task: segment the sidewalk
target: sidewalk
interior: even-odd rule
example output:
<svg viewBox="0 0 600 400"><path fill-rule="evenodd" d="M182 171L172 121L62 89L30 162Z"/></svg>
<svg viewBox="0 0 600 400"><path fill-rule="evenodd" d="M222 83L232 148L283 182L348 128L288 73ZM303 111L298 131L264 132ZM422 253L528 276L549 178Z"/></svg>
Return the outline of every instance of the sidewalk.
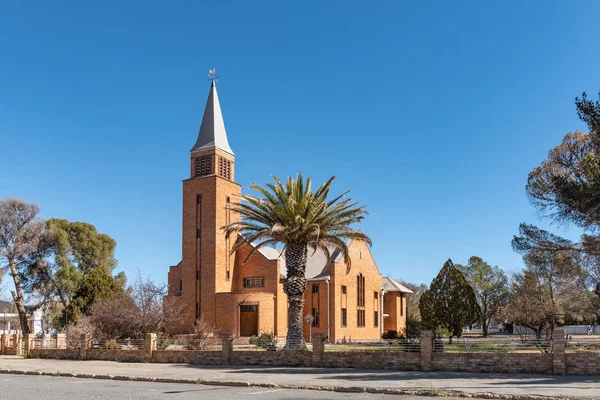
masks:
<svg viewBox="0 0 600 400"><path fill-rule="evenodd" d="M47 374L65 374L100 375L106 378L110 375L118 379L145 378L186 380L191 383L217 383L235 385L260 385L293 386L300 388L345 389L370 392L374 389L398 389L409 391L434 389L470 397L475 394L489 398L524 398L531 395L554 397L583 398L600 398L600 376L566 376L503 374L481 374L434 372L416 372L381 370L297 368L256 366L228 366L224 367L181 364L125 363L107 361L87 361L30 359L8 356L0 356L0 372L4 373L17 372L39 372Z"/></svg>

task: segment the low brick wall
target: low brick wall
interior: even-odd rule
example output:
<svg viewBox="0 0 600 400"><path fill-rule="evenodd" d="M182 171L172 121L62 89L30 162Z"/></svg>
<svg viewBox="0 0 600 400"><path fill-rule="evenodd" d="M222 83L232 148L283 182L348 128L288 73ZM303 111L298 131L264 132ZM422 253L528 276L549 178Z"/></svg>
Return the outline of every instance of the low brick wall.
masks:
<svg viewBox="0 0 600 400"><path fill-rule="evenodd" d="M78 349L37 349L30 346L30 340L25 340L25 348L33 357L63 359L105 360L131 362L181 363L205 365L258 365L304 367L383 369L414 371L423 371L518 373L588 375L600 375L600 352L565 352L564 333L556 330L553 335L553 353L532 352L526 353L480 353L476 352L444 353L433 351L433 335L429 332L423 332L420 352L369 351L363 352L325 352L323 333L315 333L313 337L313 351L233 351L232 334L225 334L222 339L222 351L210 351L156 350L156 335L148 333L143 350L111 350L86 348ZM90 343L87 339L82 337L82 343ZM8 352L11 348L4 347Z"/></svg>
<svg viewBox="0 0 600 400"><path fill-rule="evenodd" d="M285 366L294 366L311 367L313 358L312 356L312 352L306 351L289 351L284 350L280 351L233 351L231 359L231 364L236 365L262 365Z"/></svg>
<svg viewBox="0 0 600 400"><path fill-rule="evenodd" d="M142 362L147 360L146 354L144 350L129 350L95 349L91 349L86 351L84 359L91 360L119 361L124 362Z"/></svg>
<svg viewBox="0 0 600 400"><path fill-rule="evenodd" d="M600 375L600 353L596 352L566 352L566 374L571 375Z"/></svg>
<svg viewBox="0 0 600 400"><path fill-rule="evenodd" d="M461 372L478 372L517 373L553 374L553 359L552 354L546 353L434 353L432 356L432 371Z"/></svg>
<svg viewBox="0 0 600 400"><path fill-rule="evenodd" d="M416 371L421 370L421 358L420 353L385 352L378 351L374 352L325 352L322 357L321 366L329 368L352 368L375 369L390 369L412 371Z"/></svg>
<svg viewBox="0 0 600 400"><path fill-rule="evenodd" d="M49 359L80 359L80 350L74 349L36 349L38 348L29 350L29 355L36 358Z"/></svg>
<svg viewBox="0 0 600 400"><path fill-rule="evenodd" d="M188 351L166 350L161 351L153 351L152 356L152 362L161 363L184 363L189 364L212 365L222 365L227 364L223 352L219 351Z"/></svg>
<svg viewBox="0 0 600 400"><path fill-rule="evenodd" d="M6 347L3 354L6 355L18 355L18 348L13 346L14 347Z"/></svg>

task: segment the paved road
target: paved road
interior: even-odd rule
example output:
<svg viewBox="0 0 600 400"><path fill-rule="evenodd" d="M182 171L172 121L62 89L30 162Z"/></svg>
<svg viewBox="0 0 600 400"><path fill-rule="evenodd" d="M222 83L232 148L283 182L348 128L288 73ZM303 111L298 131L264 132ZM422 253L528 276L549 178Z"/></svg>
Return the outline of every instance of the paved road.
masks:
<svg viewBox="0 0 600 400"><path fill-rule="evenodd" d="M97 399L118 400L122 399L135 400L142 399L146 400L163 399L217 399L246 400L259 399L263 400L280 399L306 400L319 399L382 399L421 400L432 399L427 397L418 397L327 392L304 390L288 390L261 388L242 388L213 386L140 382L111 381L88 379L80 379L40 376L28 376L2 375L0 378L1 398L15 400L41 399L46 400L80 400Z"/></svg>

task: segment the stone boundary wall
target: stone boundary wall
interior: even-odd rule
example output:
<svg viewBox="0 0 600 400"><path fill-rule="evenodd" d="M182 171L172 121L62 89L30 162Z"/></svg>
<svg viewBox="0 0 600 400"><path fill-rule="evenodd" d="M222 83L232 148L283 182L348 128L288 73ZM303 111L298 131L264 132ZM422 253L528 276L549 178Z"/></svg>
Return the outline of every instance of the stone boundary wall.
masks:
<svg viewBox="0 0 600 400"><path fill-rule="evenodd" d="M206 351L156 350L156 334L148 334L145 343L145 348L137 350L116 350L90 349L88 345L78 349L40 349L32 347L32 340L24 337L24 351L32 357L63 359L104 360L132 362L180 363L206 365L258 365L302 367L351 368L421 371L520 373L551 374L558 375L600 375L600 353L588 352L566 352L563 331L556 331L553 336L553 353L482 353L474 352L452 353L433 352L433 335L429 332L423 332L421 339L421 351L408 353L400 352L369 351L363 352L324 352L324 334L316 332L313 337L313 351L233 351L232 334L223 335L222 351ZM83 337L81 343L89 344L89 340Z"/></svg>

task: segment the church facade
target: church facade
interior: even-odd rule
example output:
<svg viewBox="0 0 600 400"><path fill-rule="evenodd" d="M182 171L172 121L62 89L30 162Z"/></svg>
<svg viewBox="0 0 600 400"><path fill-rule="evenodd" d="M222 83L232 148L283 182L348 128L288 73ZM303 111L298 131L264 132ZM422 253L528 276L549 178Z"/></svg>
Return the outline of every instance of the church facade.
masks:
<svg viewBox="0 0 600 400"><path fill-rule="evenodd" d="M191 149L189 178L183 181L182 259L178 264L170 267L168 275L168 293L164 300L182 315L170 329L174 333L190 333L196 321L202 320L222 332L233 332L235 337L248 337L270 332L282 338L287 332L287 297L283 291L283 283L286 278L285 259L277 249L263 247L248 258L254 244L249 243L231 255L231 249L238 237L227 237L221 228L240 218L232 209L241 196L241 186L235 182L235 156L229 144L214 79L213 79L196 143ZM309 252L306 273L308 282L305 294L305 337L308 341L312 333L321 332L332 341L378 340L383 332L390 330L404 330L406 322L406 295L412 293L399 283L381 275L368 247L364 242L354 241L348 245L352 264L349 272L339 252L332 248L330 259L322 252Z"/></svg>

